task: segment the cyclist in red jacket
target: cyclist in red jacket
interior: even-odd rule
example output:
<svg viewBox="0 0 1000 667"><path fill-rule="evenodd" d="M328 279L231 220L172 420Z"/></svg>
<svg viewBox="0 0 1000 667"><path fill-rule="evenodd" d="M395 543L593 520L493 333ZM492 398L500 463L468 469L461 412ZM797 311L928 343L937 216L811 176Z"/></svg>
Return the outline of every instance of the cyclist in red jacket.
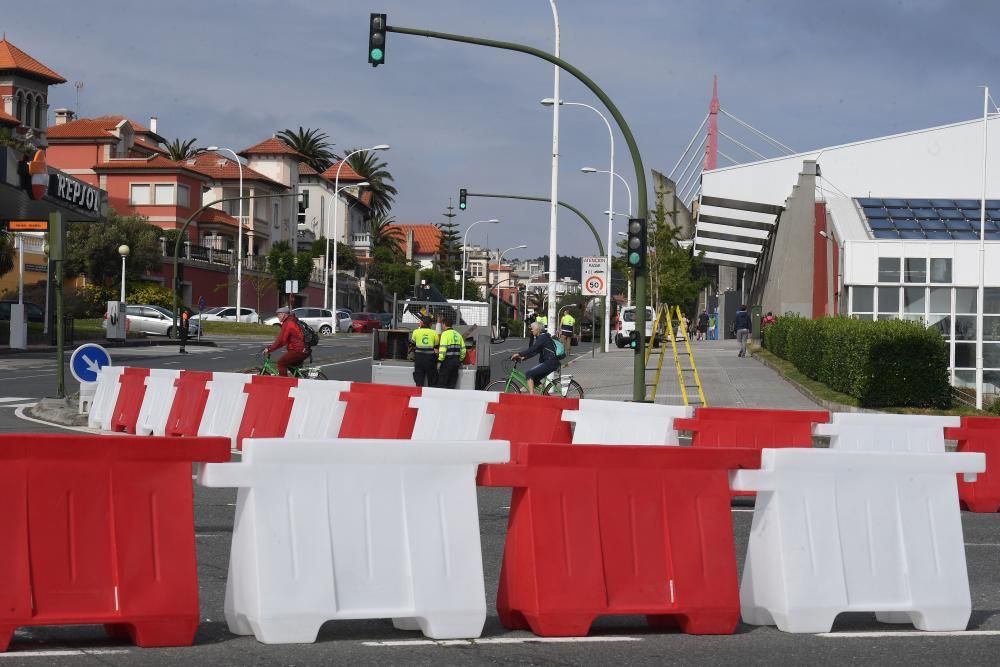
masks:
<svg viewBox="0 0 1000 667"><path fill-rule="evenodd" d="M303 334L295 315L291 313L288 307L277 308L276 314L281 324L280 333L273 344L263 349L264 353L270 353L285 347L287 351L276 361L280 376L288 376L289 367L299 366L308 358L309 353L306 348Z"/></svg>

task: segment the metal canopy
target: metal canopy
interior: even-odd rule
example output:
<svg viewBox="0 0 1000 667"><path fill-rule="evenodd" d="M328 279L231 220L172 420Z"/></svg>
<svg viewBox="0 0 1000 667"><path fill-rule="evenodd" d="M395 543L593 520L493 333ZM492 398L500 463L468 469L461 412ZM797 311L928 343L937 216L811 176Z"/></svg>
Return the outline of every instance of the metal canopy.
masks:
<svg viewBox="0 0 1000 667"><path fill-rule="evenodd" d="M709 196L701 196L695 228L694 249L695 253L704 253L703 262L728 266L747 267L755 266L767 247L784 207L761 203Z"/></svg>

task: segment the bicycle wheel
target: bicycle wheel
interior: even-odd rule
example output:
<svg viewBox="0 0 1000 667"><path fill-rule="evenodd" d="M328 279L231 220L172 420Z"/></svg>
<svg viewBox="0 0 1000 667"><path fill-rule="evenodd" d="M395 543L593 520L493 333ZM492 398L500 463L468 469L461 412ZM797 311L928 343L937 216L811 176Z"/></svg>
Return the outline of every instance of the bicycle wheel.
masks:
<svg viewBox="0 0 1000 667"><path fill-rule="evenodd" d="M571 379L564 389L561 381L552 382L546 386L545 395L550 396L579 399L584 397L584 392L582 386L576 381Z"/></svg>
<svg viewBox="0 0 1000 667"><path fill-rule="evenodd" d="M317 370L315 375L310 375L308 379L328 380L328 377L321 370Z"/></svg>
<svg viewBox="0 0 1000 667"><path fill-rule="evenodd" d="M512 379L509 383L506 379L503 380L496 380L487 385L484 390L502 393L525 393L527 389Z"/></svg>

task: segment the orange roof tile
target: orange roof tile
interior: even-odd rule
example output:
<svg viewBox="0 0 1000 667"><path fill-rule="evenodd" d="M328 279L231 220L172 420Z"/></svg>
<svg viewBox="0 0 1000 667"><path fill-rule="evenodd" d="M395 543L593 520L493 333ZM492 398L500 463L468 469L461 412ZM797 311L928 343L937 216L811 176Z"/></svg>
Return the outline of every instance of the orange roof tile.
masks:
<svg viewBox="0 0 1000 667"><path fill-rule="evenodd" d="M159 146L147 141L140 139L136 139L134 143L134 147L137 147L163 155L167 155L167 153L164 149Z"/></svg>
<svg viewBox="0 0 1000 667"><path fill-rule="evenodd" d="M240 169L236 162L215 152L205 152L182 162L186 167L198 172L215 180L229 180L238 181L240 177ZM284 185L244 165L242 171L244 181L257 181L284 188Z"/></svg>
<svg viewBox="0 0 1000 667"><path fill-rule="evenodd" d="M14 125L15 126L20 125L20 121L15 117L7 113L0 109L0 124Z"/></svg>
<svg viewBox="0 0 1000 667"><path fill-rule="evenodd" d="M212 207L208 207L197 218L198 222L205 223L212 223L229 225L235 228L238 224L235 217L227 214L223 211Z"/></svg>
<svg viewBox="0 0 1000 667"><path fill-rule="evenodd" d="M240 155L267 154L280 154L291 155L302 159L304 156L283 141L275 137L271 137L255 145L245 149L239 152Z"/></svg>
<svg viewBox="0 0 1000 667"><path fill-rule="evenodd" d="M337 177L338 167L340 170L339 181L344 182L362 182L367 179L354 171L348 163L344 162L342 168L339 166L343 163L338 161L332 164L322 175L333 182Z"/></svg>
<svg viewBox="0 0 1000 667"><path fill-rule="evenodd" d="M399 242L401 249L406 250L406 235L408 231L412 231L414 239L414 253L420 255L434 255L440 252L441 246L441 231L436 225L430 224L397 224L390 228L400 230L401 234Z"/></svg>
<svg viewBox="0 0 1000 667"><path fill-rule="evenodd" d="M298 172L300 176L304 175L311 176L320 176L320 173L313 168L312 166L305 162L300 162L298 166Z"/></svg>
<svg viewBox="0 0 1000 667"><path fill-rule="evenodd" d="M33 58L9 42L5 38L0 41L0 70L13 70L29 74L51 83L65 83L66 79L54 71Z"/></svg>
<svg viewBox="0 0 1000 667"><path fill-rule="evenodd" d="M98 172L104 171L135 170L184 171L204 179L203 174L191 168L184 163L171 160L158 154L150 157L134 158L114 158L109 162L102 163L94 166L93 169Z"/></svg>
<svg viewBox="0 0 1000 667"><path fill-rule="evenodd" d="M100 139L115 138L113 132L122 121L128 121L134 132L139 135L152 135L152 131L122 115L110 115L89 119L83 118L74 120L62 125L49 126L47 133L49 139ZM136 143L143 140L137 138Z"/></svg>

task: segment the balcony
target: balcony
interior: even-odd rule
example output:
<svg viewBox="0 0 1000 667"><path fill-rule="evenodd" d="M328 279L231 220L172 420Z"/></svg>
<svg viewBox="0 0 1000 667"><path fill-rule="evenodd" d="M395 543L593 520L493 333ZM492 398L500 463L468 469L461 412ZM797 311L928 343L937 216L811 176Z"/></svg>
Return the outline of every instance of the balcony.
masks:
<svg viewBox="0 0 1000 667"><path fill-rule="evenodd" d="M370 248L371 244L371 233L355 233L351 235L351 246L354 248Z"/></svg>

